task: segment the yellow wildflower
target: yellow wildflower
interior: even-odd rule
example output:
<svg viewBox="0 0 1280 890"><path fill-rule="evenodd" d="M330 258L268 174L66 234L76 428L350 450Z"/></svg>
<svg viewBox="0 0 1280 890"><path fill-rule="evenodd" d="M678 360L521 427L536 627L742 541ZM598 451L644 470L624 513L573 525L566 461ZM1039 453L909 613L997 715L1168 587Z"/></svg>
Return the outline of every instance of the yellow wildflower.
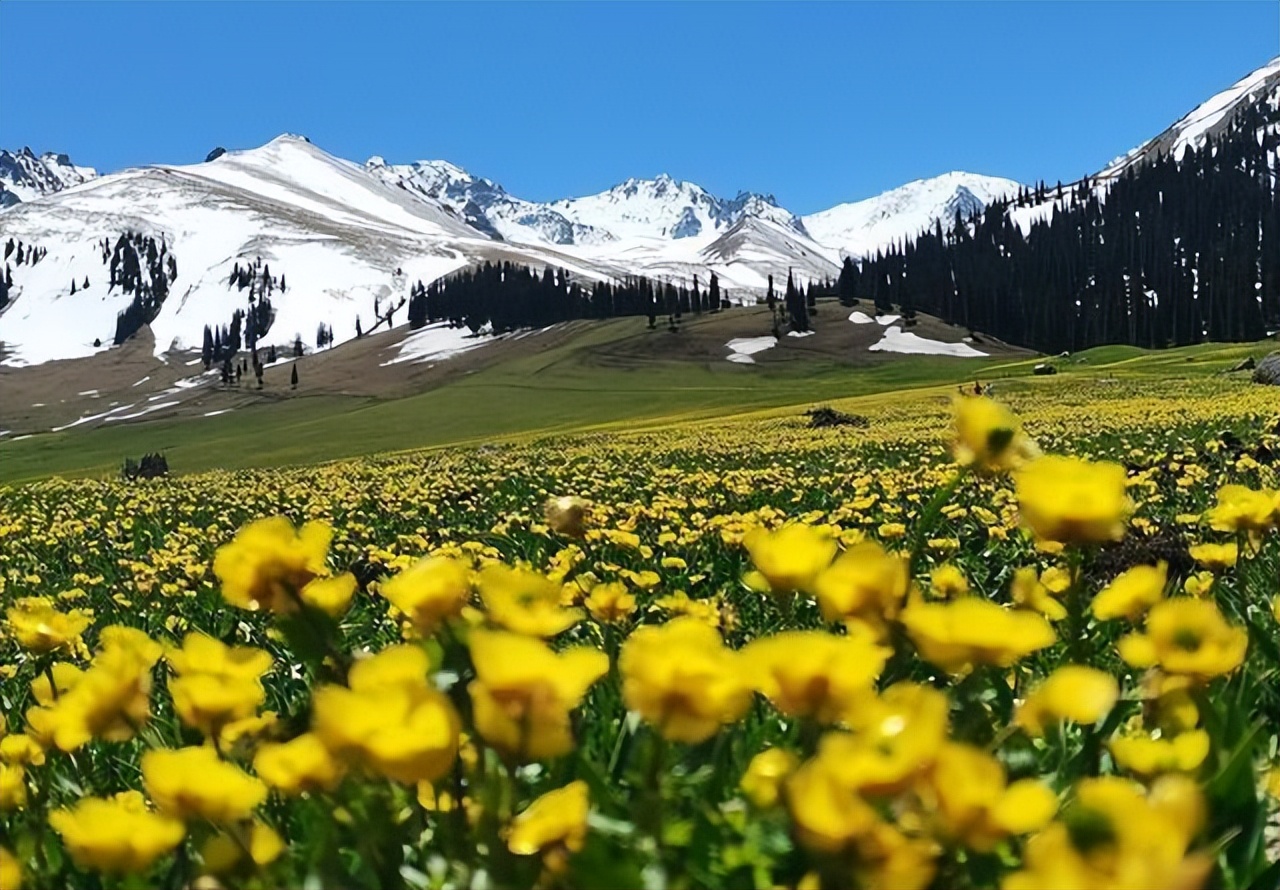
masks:
<svg viewBox="0 0 1280 890"><path fill-rule="evenodd" d="M581 850L585 842L590 801L587 783L578 779L565 786L546 793L535 800L515 818L507 838L509 851L518 855L548 854L558 851L573 853Z"/></svg>
<svg viewBox="0 0 1280 890"><path fill-rule="evenodd" d="M578 646L557 654L536 639L504 632L477 630L471 634L470 647L477 678L468 687L472 699L476 729L484 739L504 752L522 759L536 760L559 756L573 749L570 712L577 707L592 684L608 671L609 659L602 651Z"/></svg>
<svg viewBox="0 0 1280 890"><path fill-rule="evenodd" d="M989 472L1004 472L1018 467L1039 454L1038 447L1022 432L1020 422L1007 408L991 399L980 396L964 396L954 399L953 434L952 454L957 464Z"/></svg>
<svg viewBox="0 0 1280 890"><path fill-rule="evenodd" d="M823 723L837 722L859 700L871 694L873 684L891 651L863 638L833 635L824 631L787 631L754 641L741 650L741 657L752 677L756 688L783 714L790 717L809 717Z"/></svg>
<svg viewBox="0 0 1280 890"><path fill-rule="evenodd" d="M23 766L0 763L0 812L15 810L25 808L27 801L26 772Z"/></svg>
<svg viewBox="0 0 1280 890"><path fill-rule="evenodd" d="M490 619L498 625L513 632L535 637L553 637L579 622L584 614L578 609L566 609L561 606L562 589L560 585L538 573L527 569L514 568L501 564L491 564L480 572L477 584Z"/></svg>
<svg viewBox="0 0 1280 890"><path fill-rule="evenodd" d="M991 664L1007 668L1028 654L1053 645L1057 636L1044 617L1034 613L1006 609L989 601L970 597L947 603L914 603L902 612L902 623L924 659L954 673L974 664Z"/></svg>
<svg viewBox="0 0 1280 890"><path fill-rule="evenodd" d="M970 589L968 581L961 570L952 563L946 563L935 568L930 575L930 587L937 596L944 599L954 599L968 594Z"/></svg>
<svg viewBox="0 0 1280 890"><path fill-rule="evenodd" d="M217 823L230 823L246 818L267 796L266 786L231 763L221 760L212 747L199 746L176 749L154 749L143 753L141 764L144 786L160 811L181 819L200 818Z"/></svg>
<svg viewBox="0 0 1280 890"><path fill-rule="evenodd" d="M1203 543L1192 546L1189 550L1191 557L1201 566L1212 571L1217 572L1235 566L1238 558L1238 544L1233 542L1223 544Z"/></svg>
<svg viewBox="0 0 1280 890"><path fill-rule="evenodd" d="M61 612L54 608L52 600L42 597L26 597L17 599L6 611L6 623L8 629L20 646L36 654L72 648L80 642L80 637L91 621L91 616L79 610Z"/></svg>
<svg viewBox="0 0 1280 890"><path fill-rule="evenodd" d="M623 696L628 708L638 712L670 740L696 743L711 737L722 725L738 720L750 705L751 689L742 676L744 665L740 655L724 647L719 632L693 617L680 617L660 626L644 626L635 631L623 645L618 665L623 677Z"/></svg>
<svg viewBox="0 0 1280 890"><path fill-rule="evenodd" d="M1153 738L1145 735L1119 736L1109 741L1108 747L1115 762L1122 768L1144 777L1148 777L1167 772L1190 772L1198 769L1208 755L1210 748L1210 738L1204 730L1193 730L1176 735L1172 738Z"/></svg>
<svg viewBox="0 0 1280 890"><path fill-rule="evenodd" d="M149 812L133 798L106 799L90 797L81 800L73 808L56 810L48 815L49 824L61 837L73 860L80 868L112 874L144 873L158 859L176 848L186 834L182 821L166 815Z"/></svg>
<svg viewBox="0 0 1280 890"><path fill-rule="evenodd" d="M252 611L264 610L279 613L295 612L303 588L317 578L327 575L326 559L332 534L331 528L323 522L309 522L296 531L287 518L278 516L255 521L243 527L231 542L217 549L212 570L221 583L223 596L232 605Z"/></svg>
<svg viewBox="0 0 1280 890"><path fill-rule="evenodd" d="M346 611L357 588L357 580L352 573L348 572L337 576L315 579L303 587L298 595L305 605L323 612L333 617L338 617Z"/></svg>
<svg viewBox="0 0 1280 890"><path fill-rule="evenodd" d="M1132 507L1126 494L1126 474L1123 466L1112 463L1093 463L1076 458L1051 455L1036 459L1016 473L1015 480L1022 521L1041 539L1064 543L1099 543L1120 539L1124 533L1124 522Z"/></svg>
<svg viewBox="0 0 1280 890"><path fill-rule="evenodd" d="M196 632L186 635L182 649L172 649L166 656L176 675L168 681L176 712L183 722L209 736L217 735L225 725L252 716L266 698L260 677L271 667L271 655L263 650L249 647L230 647L207 635Z"/></svg>
<svg viewBox="0 0 1280 890"><path fill-rule="evenodd" d="M863 542L852 547L837 558L815 581L814 591L824 618L828 623L856 618L873 626L880 626L884 620L896 617L907 594L909 583L907 560L895 554L889 554L876 542Z"/></svg>
<svg viewBox="0 0 1280 890"><path fill-rule="evenodd" d="M980 852L990 852L999 841L1010 835L1025 834L1041 829L1052 819L1057 809L1057 798L1050 789L1036 780L1024 779L1007 786L1004 767L995 758L978 748L958 743L946 743L940 749L929 775L928 787L934 806L933 810L945 834Z"/></svg>
<svg viewBox="0 0 1280 890"><path fill-rule="evenodd" d="M437 555L420 560L381 584L377 591L406 616L420 634L427 636L432 635L444 621L460 614L470 595L471 589L468 570L462 561L448 556Z"/></svg>
<svg viewBox="0 0 1280 890"><path fill-rule="evenodd" d="M590 615L596 620L603 623L620 623L632 615L636 609L636 600L634 595L630 594L623 582L609 582L595 585L586 600L585 605Z"/></svg>
<svg viewBox="0 0 1280 890"><path fill-rule="evenodd" d="M18 860L7 848L0 846L0 886L8 890L21 890L23 876L21 866Z"/></svg>
<svg viewBox="0 0 1280 890"><path fill-rule="evenodd" d="M762 528L753 528L744 535L743 543L750 555L756 570L763 577L774 592L783 593L810 590L817 575L829 566L836 551L836 542L828 535L804 523L793 523L772 531Z"/></svg>
<svg viewBox="0 0 1280 890"><path fill-rule="evenodd" d="M769 748L753 756L740 782L741 789L754 806L764 809L774 806L778 802L782 786L787 777L794 772L799 764L797 757L787 750L780 748Z"/></svg>
<svg viewBox="0 0 1280 890"><path fill-rule="evenodd" d="M1036 570L1032 567L1022 567L1015 571L1010 591L1013 603L1019 607L1036 611L1051 621L1060 621L1068 615L1064 605L1055 599L1047 587L1037 576Z"/></svg>
<svg viewBox="0 0 1280 890"><path fill-rule="evenodd" d="M343 764L335 758L315 733L305 733L285 743L261 745L254 757L254 770L267 784L286 795L293 796L308 792L333 790L344 774Z"/></svg>
<svg viewBox="0 0 1280 890"><path fill-rule="evenodd" d="M1163 599L1167 578L1167 564L1162 561L1157 566L1137 565L1123 572L1095 596L1090 608L1097 619L1105 621L1123 617L1130 621L1135 621L1151 607Z"/></svg>
<svg viewBox="0 0 1280 890"><path fill-rule="evenodd" d="M1095 724L1109 712L1119 698L1119 686L1113 675L1097 669L1081 665L1066 665L1057 669L1030 694L1016 713L1015 722L1029 733L1038 736L1042 734L1048 720L1069 720L1086 725Z"/></svg>
<svg viewBox="0 0 1280 890"><path fill-rule="evenodd" d="M1228 624L1215 604L1208 600L1181 597L1161 602L1151 609L1146 622L1145 633L1129 635L1119 641L1121 658L1135 667L1158 665L1166 673L1185 676L1195 681L1203 681L1234 671L1243 661L1248 645L1248 636L1245 630Z"/></svg>
<svg viewBox="0 0 1280 890"><path fill-rule="evenodd" d="M1207 516L1211 528L1223 532L1246 532L1254 539L1264 530L1276 524L1278 520L1277 514L1280 509L1275 491L1250 489L1244 486L1232 484L1221 487L1217 493L1217 505L1209 510Z"/></svg>
<svg viewBox="0 0 1280 890"><path fill-rule="evenodd" d="M819 750L821 757L830 761L843 783L861 793L879 795L896 793L911 784L920 773L932 763L946 738L949 706L944 693L926 686L901 681L891 686L877 697L859 706L846 717L851 731L846 733L829 733L822 738Z"/></svg>

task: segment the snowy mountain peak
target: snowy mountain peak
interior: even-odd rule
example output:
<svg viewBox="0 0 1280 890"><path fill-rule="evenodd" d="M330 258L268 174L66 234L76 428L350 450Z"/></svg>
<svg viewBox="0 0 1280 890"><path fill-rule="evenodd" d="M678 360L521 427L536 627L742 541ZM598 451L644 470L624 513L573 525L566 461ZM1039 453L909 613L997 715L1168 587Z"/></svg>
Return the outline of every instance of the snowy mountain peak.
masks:
<svg viewBox="0 0 1280 890"><path fill-rule="evenodd" d="M803 224L815 240L853 256L867 256L891 244L916 235L939 222L947 229L953 224L957 212L966 218L996 200L1016 193L1021 186L1013 180L954 171L936 177L914 181L869 199L844 204L803 217Z"/></svg>
<svg viewBox="0 0 1280 890"><path fill-rule="evenodd" d="M35 199L96 178L98 173L93 168L74 165L67 154L47 152L38 157L29 146L25 146L16 152L0 150L0 208Z"/></svg>
<svg viewBox="0 0 1280 890"><path fill-rule="evenodd" d="M1209 138L1225 130L1238 110L1251 103L1266 102L1273 108L1280 107L1280 55L1199 105L1159 135L1111 162L1097 177L1105 179L1117 176L1130 166L1161 154L1171 154L1178 161L1188 148L1201 148Z"/></svg>

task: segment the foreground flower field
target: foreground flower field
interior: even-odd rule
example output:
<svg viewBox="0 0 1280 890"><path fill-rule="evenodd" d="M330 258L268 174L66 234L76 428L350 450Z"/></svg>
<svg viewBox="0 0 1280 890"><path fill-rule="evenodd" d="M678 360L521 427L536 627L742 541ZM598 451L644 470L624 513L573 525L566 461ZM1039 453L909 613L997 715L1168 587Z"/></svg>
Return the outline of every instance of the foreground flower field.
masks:
<svg viewBox="0 0 1280 890"><path fill-rule="evenodd" d="M0 492L0 731L0 887L358 887L1253 888L1280 886L1274 827L1280 781L1280 415L1274 393L1221 379L1006 386L993 399L920 396L872 405L867 428L808 429L796 415L730 420L631 436L592 436L275 471L222 473L138 483L54 481Z"/></svg>

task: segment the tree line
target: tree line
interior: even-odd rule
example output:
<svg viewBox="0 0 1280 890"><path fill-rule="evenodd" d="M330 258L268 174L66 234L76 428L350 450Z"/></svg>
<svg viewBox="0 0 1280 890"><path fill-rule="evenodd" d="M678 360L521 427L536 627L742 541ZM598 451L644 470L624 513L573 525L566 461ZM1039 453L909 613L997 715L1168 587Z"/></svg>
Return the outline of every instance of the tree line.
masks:
<svg viewBox="0 0 1280 890"><path fill-rule="evenodd" d="M882 311L895 303L905 311L922 310L955 324L1049 353L1120 343L1155 348L1215 341L1259 340L1280 326L1280 187L1276 184L1280 152L1280 111L1263 104L1240 110L1222 134L1175 157L1164 153L1140 165L1130 165L1116 180L1102 185L1088 178L1067 188L1046 189L1043 183L966 220L957 217L950 232L940 224L905 244L882 251L858 264L846 259L836 286L843 302L868 298Z"/></svg>

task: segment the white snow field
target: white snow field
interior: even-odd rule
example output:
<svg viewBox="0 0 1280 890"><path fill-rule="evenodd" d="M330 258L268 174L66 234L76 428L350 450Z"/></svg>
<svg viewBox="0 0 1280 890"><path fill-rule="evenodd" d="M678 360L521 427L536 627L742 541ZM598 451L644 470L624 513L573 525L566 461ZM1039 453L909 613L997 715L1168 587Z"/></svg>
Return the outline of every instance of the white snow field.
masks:
<svg viewBox="0 0 1280 890"><path fill-rule="evenodd" d="M496 339L490 334L474 334L466 327L454 328L443 322L428 325L407 335L401 342L396 356L381 364L384 366L406 362L418 363L445 359L486 345Z"/></svg>
<svg viewBox="0 0 1280 890"><path fill-rule="evenodd" d="M858 324L870 324L874 323L874 319L860 311L856 310L851 313L848 320L853 323Z"/></svg>
<svg viewBox="0 0 1280 890"><path fill-rule="evenodd" d="M987 353L979 351L965 343L947 343L922 337L910 332L905 332L897 327L887 327L879 342L868 347L869 351L909 354L950 356L963 358L984 357Z"/></svg>
<svg viewBox="0 0 1280 890"><path fill-rule="evenodd" d="M726 359L732 362L746 364L755 364L753 355L776 346L778 341L774 336L762 336L751 338L739 338L728 341L725 346L732 352Z"/></svg>

